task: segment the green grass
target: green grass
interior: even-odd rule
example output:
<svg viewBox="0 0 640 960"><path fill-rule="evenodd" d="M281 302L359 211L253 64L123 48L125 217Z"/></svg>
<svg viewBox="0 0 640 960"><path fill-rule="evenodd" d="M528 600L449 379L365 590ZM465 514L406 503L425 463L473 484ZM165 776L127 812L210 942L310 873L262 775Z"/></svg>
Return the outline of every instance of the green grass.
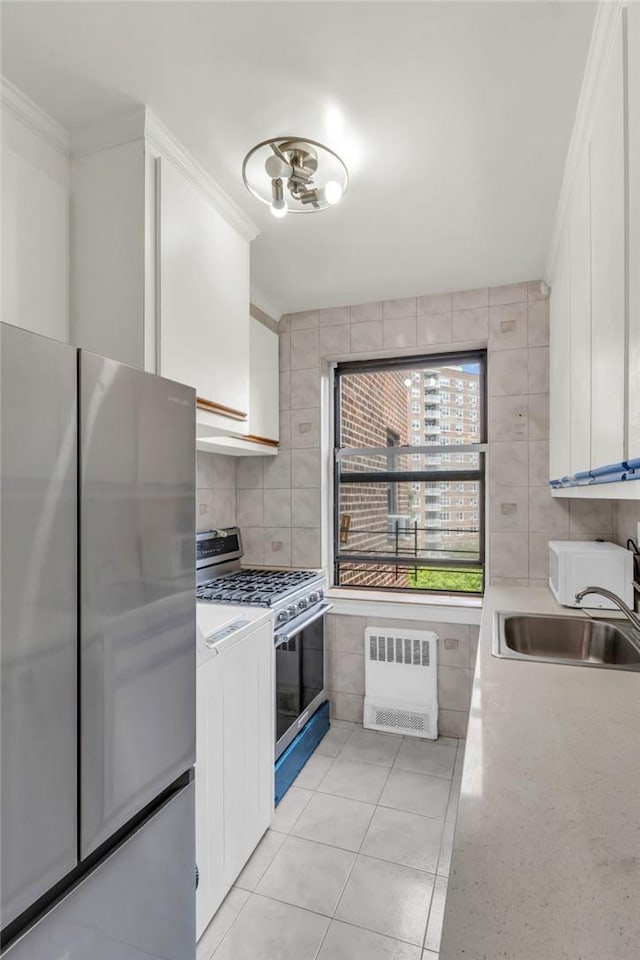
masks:
<svg viewBox="0 0 640 960"><path fill-rule="evenodd" d="M421 569L409 576L409 586L417 589L474 593L483 593L483 571L436 570Z"/></svg>

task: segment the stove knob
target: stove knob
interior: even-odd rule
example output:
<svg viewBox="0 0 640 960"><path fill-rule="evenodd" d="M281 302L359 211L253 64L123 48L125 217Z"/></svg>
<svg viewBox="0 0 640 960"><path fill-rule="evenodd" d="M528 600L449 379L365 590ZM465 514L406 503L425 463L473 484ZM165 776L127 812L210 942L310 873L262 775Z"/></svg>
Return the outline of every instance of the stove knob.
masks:
<svg viewBox="0 0 640 960"><path fill-rule="evenodd" d="M277 622L282 623L286 622L289 618L287 610L283 610L278 613L277 618Z"/></svg>
<svg viewBox="0 0 640 960"><path fill-rule="evenodd" d="M296 607L292 605L288 607L286 611L287 617L287 619L292 619L290 618L296 617L295 616L297 612Z"/></svg>
<svg viewBox="0 0 640 960"><path fill-rule="evenodd" d="M321 601L324 597L324 591L323 589L319 589L317 592L318 600Z"/></svg>
<svg viewBox="0 0 640 960"><path fill-rule="evenodd" d="M298 602L298 610L301 612L305 610L308 605L308 601L305 597Z"/></svg>
<svg viewBox="0 0 640 960"><path fill-rule="evenodd" d="M315 592L311 592L313 593L309 594L308 601L310 605L313 604L317 603L319 598L317 593Z"/></svg>

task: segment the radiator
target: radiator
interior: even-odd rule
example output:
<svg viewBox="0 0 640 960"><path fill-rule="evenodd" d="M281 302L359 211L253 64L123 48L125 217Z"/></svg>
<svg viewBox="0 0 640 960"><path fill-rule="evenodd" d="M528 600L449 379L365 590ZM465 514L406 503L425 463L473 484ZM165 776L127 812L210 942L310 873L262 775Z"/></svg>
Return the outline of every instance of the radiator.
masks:
<svg viewBox="0 0 640 960"><path fill-rule="evenodd" d="M365 691L363 724L366 728L423 738L436 739L438 714L437 693L437 635L432 632L385 628L368 627L365 631Z"/></svg>

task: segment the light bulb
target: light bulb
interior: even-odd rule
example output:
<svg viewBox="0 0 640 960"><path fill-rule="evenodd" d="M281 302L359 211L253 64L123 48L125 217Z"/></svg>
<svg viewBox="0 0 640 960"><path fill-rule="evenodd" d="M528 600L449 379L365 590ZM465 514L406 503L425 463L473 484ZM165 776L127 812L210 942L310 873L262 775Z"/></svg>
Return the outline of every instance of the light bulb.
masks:
<svg viewBox="0 0 640 960"><path fill-rule="evenodd" d="M323 189L323 196L326 203L330 205L335 205L342 199L343 189L341 185L335 180L328 181Z"/></svg>
<svg viewBox="0 0 640 960"><path fill-rule="evenodd" d="M270 207L272 215L277 218L283 218L287 212L287 206L284 197L284 193L282 179L278 178L274 178L272 181L272 196L271 207Z"/></svg>
<svg viewBox="0 0 640 960"><path fill-rule="evenodd" d="M265 162L265 169L268 176L272 179L282 178L287 179L293 174L293 167L283 159L275 155L270 155Z"/></svg>

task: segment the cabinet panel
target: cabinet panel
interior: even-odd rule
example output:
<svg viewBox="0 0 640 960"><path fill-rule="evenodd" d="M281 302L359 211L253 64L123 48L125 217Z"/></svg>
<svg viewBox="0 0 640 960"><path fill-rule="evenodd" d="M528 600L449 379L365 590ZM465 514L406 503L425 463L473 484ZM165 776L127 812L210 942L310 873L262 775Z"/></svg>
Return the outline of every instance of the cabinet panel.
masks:
<svg viewBox="0 0 640 960"><path fill-rule="evenodd" d="M279 440L279 358L278 335L252 316L250 320L250 410L249 429L251 435L272 440Z"/></svg>
<svg viewBox="0 0 640 960"><path fill-rule="evenodd" d="M550 478L559 478L569 473L570 423L570 261L569 233L566 228L559 243L552 284L552 293L550 301L550 463Z"/></svg>
<svg viewBox="0 0 640 960"><path fill-rule="evenodd" d="M624 456L625 408L625 166L623 58L622 20L618 30L595 114L590 144L591 188L591 306L592 328L591 466L598 466L621 461Z"/></svg>
<svg viewBox="0 0 640 960"><path fill-rule="evenodd" d="M209 202L201 191L169 161L162 160L160 172L160 372L165 376L194 386L201 398L248 414L249 390L249 327L248 323L249 245Z"/></svg>
<svg viewBox="0 0 640 960"><path fill-rule="evenodd" d="M591 345L590 244L590 186L589 153L585 150L577 173L569 216L569 247L570 361L564 375L570 378L570 474L580 471L587 471L591 465Z"/></svg>
<svg viewBox="0 0 640 960"><path fill-rule="evenodd" d="M625 12L627 19L628 113L628 300L629 340L629 428L627 453L630 458L640 457L640 158L640 4L629 4Z"/></svg>

